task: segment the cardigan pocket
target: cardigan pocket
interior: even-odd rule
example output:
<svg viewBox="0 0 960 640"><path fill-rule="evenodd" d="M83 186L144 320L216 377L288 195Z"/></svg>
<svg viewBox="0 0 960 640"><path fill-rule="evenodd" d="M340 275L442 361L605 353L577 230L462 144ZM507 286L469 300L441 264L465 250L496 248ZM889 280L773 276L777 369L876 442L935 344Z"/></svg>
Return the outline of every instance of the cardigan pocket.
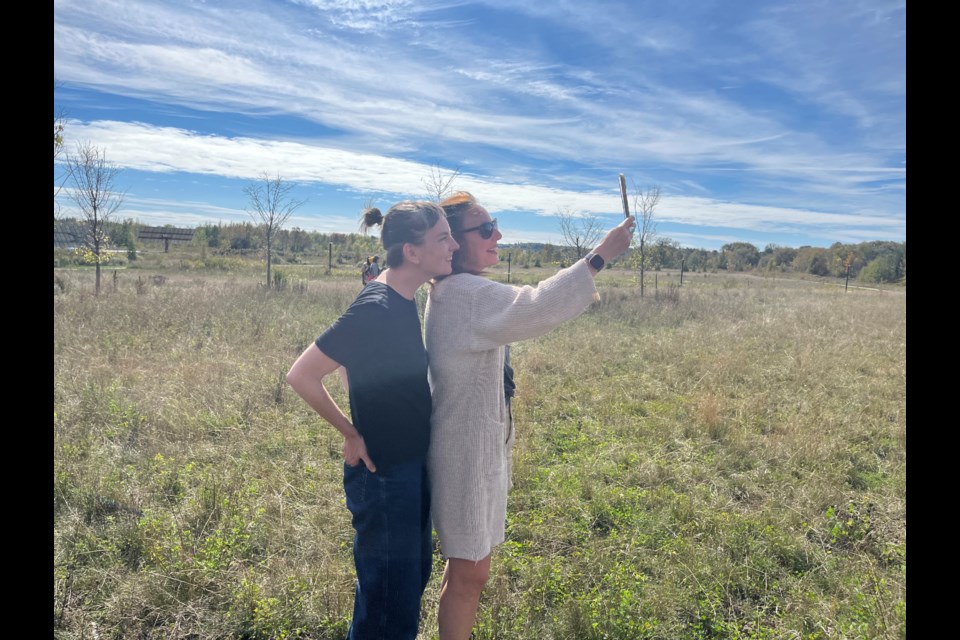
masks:
<svg viewBox="0 0 960 640"><path fill-rule="evenodd" d="M505 457L506 448L504 438L505 434L504 425L498 422L486 422L481 425L481 441L482 449L481 456L483 468L482 472L486 477L499 476L504 473Z"/></svg>

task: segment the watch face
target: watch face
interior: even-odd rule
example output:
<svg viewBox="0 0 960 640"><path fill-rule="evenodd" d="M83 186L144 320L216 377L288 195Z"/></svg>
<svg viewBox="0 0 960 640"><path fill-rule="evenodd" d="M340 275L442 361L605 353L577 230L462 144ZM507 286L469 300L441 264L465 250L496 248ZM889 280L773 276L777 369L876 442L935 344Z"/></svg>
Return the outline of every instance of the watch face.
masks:
<svg viewBox="0 0 960 640"><path fill-rule="evenodd" d="M598 271L603 269L605 264L604 259L598 255L594 255L590 258L589 262L592 267Z"/></svg>

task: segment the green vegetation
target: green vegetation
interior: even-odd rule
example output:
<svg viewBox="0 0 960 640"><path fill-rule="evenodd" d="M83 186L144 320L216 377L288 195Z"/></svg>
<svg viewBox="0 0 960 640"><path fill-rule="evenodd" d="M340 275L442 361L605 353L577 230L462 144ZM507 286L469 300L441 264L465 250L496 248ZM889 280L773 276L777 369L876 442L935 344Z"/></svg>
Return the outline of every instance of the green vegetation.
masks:
<svg viewBox="0 0 960 640"><path fill-rule="evenodd" d="M659 236L645 250L645 285L649 283L653 272L667 270L694 273L740 273L802 275L858 280L865 283L906 284L906 243L880 241L851 244L836 243L829 248L815 247L788 248L769 245L761 251L748 242L727 243L719 250L684 248L670 238ZM365 257L380 252L376 238L356 234L322 233L293 228L276 230L271 234L272 264L332 263L338 266L358 265ZM202 258L263 257L267 249L265 225L237 223L197 226L190 250ZM504 262L509 257L514 270L566 266L571 259L571 249L548 244L526 243L504 246L501 251ZM141 225L131 220L105 223L111 246L125 249L132 263L140 246L155 252L163 248L162 242L143 242L136 239ZM83 254L55 250L55 267L84 264ZM635 247L613 262L611 266L637 269L639 265L639 249ZM112 256L112 264L128 264L122 257ZM73 219L55 221L55 226L73 224Z"/></svg>
<svg viewBox="0 0 960 640"><path fill-rule="evenodd" d="M664 276L640 301L635 275L614 269L600 274L601 300L588 313L544 337L515 345L517 443L506 543L495 551L491 581L481 601L476 639L634 640L901 639L906 636L906 291L843 288L799 279L696 273L679 283ZM350 524L342 493L340 439L284 384L284 373L297 356L354 298L360 284L351 262L325 276L326 264L277 261L274 290L264 287L259 260L195 253L139 251L135 266L114 270L98 298L90 268L54 269L54 626L56 639L342 638L349 622L354 592ZM442 563L440 557L424 600L423 640L436 637L436 602ZM553 270L516 267L511 280L535 282ZM347 404L338 384L329 385L337 401Z"/></svg>

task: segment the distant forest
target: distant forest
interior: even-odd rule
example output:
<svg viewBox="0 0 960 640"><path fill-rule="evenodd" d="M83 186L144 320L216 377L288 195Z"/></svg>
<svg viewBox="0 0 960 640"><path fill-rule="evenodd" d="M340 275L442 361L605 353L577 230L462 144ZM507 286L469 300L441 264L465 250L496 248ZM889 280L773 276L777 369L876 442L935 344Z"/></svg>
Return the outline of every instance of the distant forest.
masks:
<svg viewBox="0 0 960 640"><path fill-rule="evenodd" d="M761 249L748 242L731 242L716 250L685 248L666 236L656 236L646 250L647 270L682 269L692 272L746 272L750 271L796 273L855 279L861 282L906 284L906 242L874 241L851 244L835 243L828 248L805 246L794 248L769 244ZM275 263L294 263L328 256L328 251L337 264L354 264L381 251L378 238L355 233L350 234L313 232L294 227L278 231L273 242ZM203 250L223 255L257 255L265 244L261 229L251 222L222 224L206 224L196 228L191 244ZM573 248L550 244L527 243L523 244L501 244L502 259L511 261L513 268L556 266L566 266L574 259ZM130 219L120 222L107 222L106 227L112 248L126 251L128 259L135 260L137 251L163 249L163 241L138 241L139 231L144 225ZM638 266L639 254L635 249L615 261L614 266L627 267ZM83 228L84 222L69 218L55 221L55 229ZM60 264L68 261L62 249L54 259Z"/></svg>

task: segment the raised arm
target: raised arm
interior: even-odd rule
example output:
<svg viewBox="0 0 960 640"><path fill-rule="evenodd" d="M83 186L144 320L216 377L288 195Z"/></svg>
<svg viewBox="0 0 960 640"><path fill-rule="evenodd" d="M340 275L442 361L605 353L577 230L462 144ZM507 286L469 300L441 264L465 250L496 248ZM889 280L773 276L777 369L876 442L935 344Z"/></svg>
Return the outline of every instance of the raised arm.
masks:
<svg viewBox="0 0 960 640"><path fill-rule="evenodd" d="M375 472L376 468L369 456L363 439L350 420L331 397L323 384L323 378L341 368L340 364L325 354L313 343L305 349L292 366L286 376L287 381L298 395L325 420L335 428L344 436L343 453L345 462L352 467L362 461L371 472Z"/></svg>
<svg viewBox="0 0 960 640"><path fill-rule="evenodd" d="M470 299L469 304L461 306L462 317L458 319L457 326L472 327L470 348L480 350L542 335L564 322L581 314L598 298L594 278L599 270L584 260L580 260L534 286L517 287L488 280L475 282L461 293ZM631 216L609 231L593 252L607 262L618 256L628 248L631 240L634 222Z"/></svg>

